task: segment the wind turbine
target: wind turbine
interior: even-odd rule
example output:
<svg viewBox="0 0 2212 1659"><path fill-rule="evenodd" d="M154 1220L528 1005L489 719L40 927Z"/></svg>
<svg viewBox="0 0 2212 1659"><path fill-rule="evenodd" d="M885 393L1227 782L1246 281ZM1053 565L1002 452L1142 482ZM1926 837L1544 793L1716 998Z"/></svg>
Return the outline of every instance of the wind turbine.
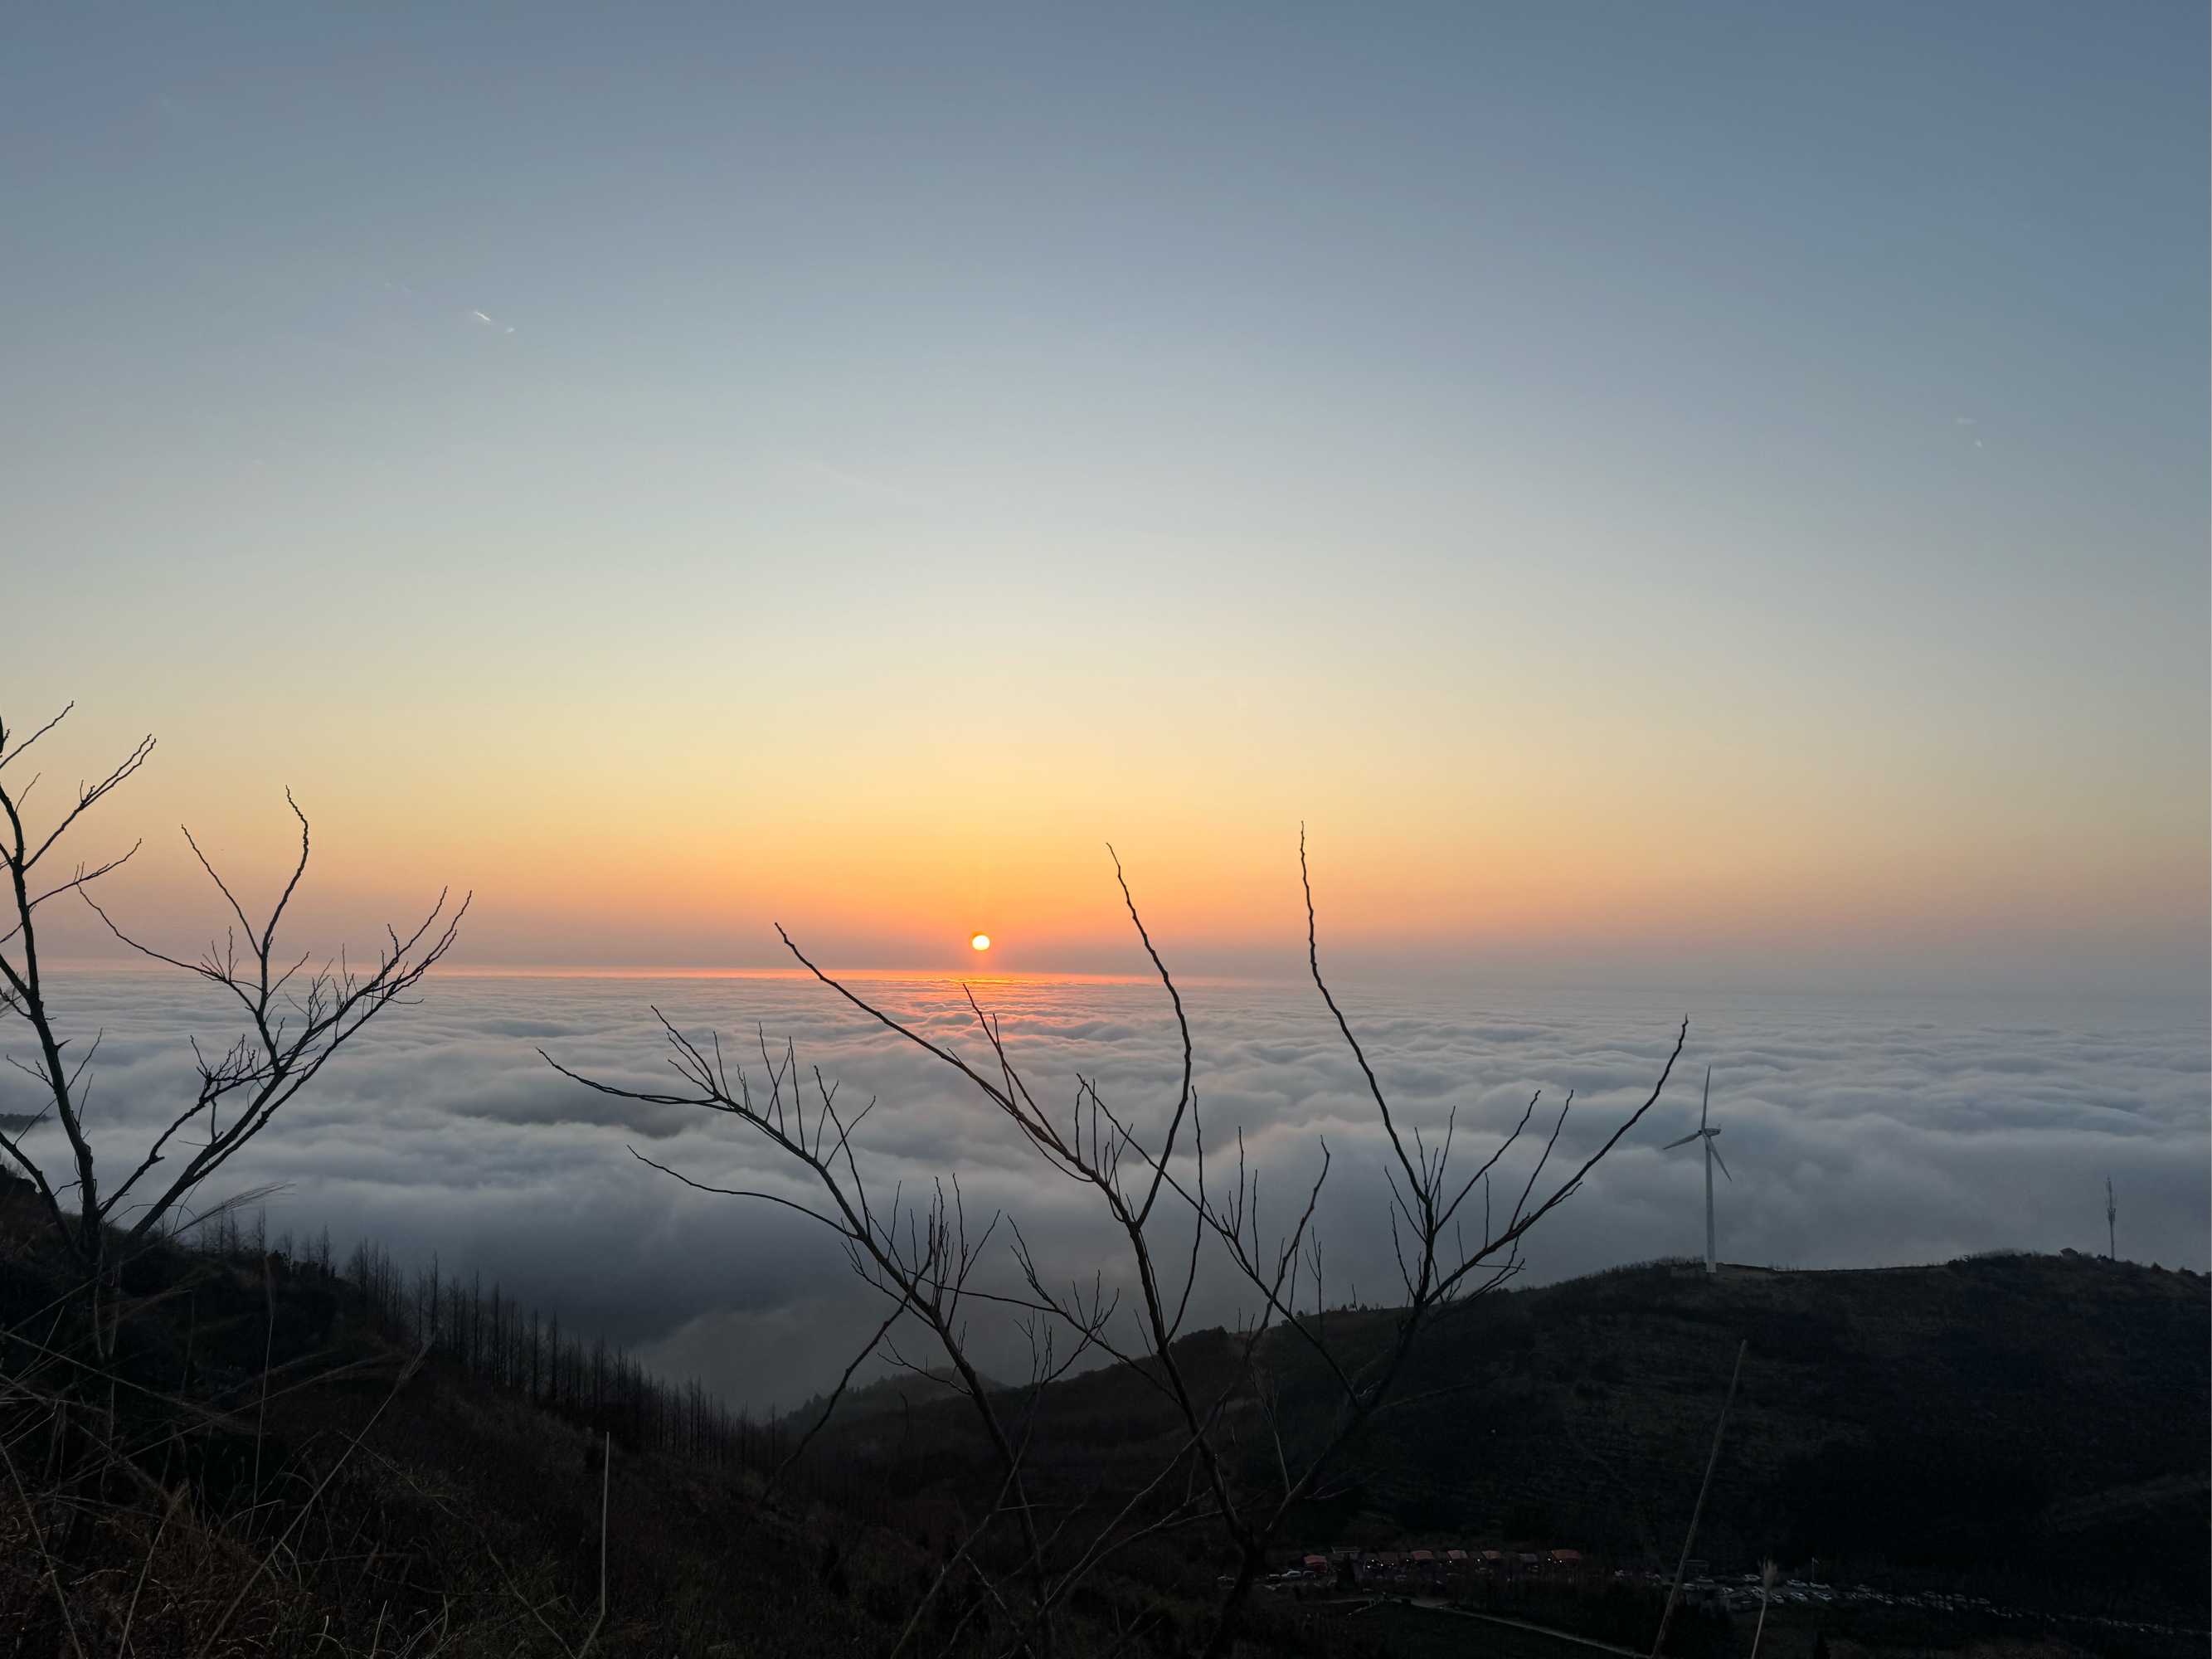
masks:
<svg viewBox="0 0 2212 1659"><path fill-rule="evenodd" d="M1705 1158L1706 1240L1705 1263L1708 1274L1717 1273L1712 1172L1717 1163L1723 1176L1733 1182L1713 1141L1721 1131L1707 1125L1710 1098L1711 1067L1707 1067L1701 1105L1699 1129L1662 1148L1668 1151L1701 1139Z"/></svg>

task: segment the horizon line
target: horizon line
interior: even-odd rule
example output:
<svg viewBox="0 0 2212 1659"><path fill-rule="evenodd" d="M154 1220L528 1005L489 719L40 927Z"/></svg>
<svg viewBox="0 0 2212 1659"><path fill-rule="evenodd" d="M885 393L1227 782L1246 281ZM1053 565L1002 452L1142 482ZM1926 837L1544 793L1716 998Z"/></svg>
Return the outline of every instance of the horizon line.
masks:
<svg viewBox="0 0 2212 1659"><path fill-rule="evenodd" d="M817 975L806 969L659 965L441 963L431 969L431 976L457 978L578 979L627 980L665 979L789 980L817 982ZM971 984L1037 983L1160 985L1158 975L1045 970L994 970L977 974L944 968L832 968L823 971L835 979L854 981L928 981ZM49 971L163 973L164 968L137 958L119 956L56 959L46 965ZM1237 987L1297 983L1289 979L1194 975L1176 976L1177 986Z"/></svg>
<svg viewBox="0 0 2212 1659"><path fill-rule="evenodd" d="M1412 980L1431 990L1498 994L1592 995L1601 997L1777 998L1791 1001L1929 1000L2023 1005L2109 1006L2136 1009L2185 1006L2203 1014L2203 994L2138 988L1957 984L1753 986L1729 982L1592 982L1574 979L1515 980L1439 969L1435 963L1376 975L1370 963L1347 963L1346 982L1365 982L1370 990ZM816 977L805 968L596 963L441 963L431 975L451 979L649 981L808 981ZM842 981L988 986L1160 985L1158 975L1037 969L979 971L917 967L830 968L824 970ZM162 966L119 954L50 958L46 971L106 975L164 973ZM1310 987L1306 975L1176 974L1173 984L1181 988L1279 988Z"/></svg>

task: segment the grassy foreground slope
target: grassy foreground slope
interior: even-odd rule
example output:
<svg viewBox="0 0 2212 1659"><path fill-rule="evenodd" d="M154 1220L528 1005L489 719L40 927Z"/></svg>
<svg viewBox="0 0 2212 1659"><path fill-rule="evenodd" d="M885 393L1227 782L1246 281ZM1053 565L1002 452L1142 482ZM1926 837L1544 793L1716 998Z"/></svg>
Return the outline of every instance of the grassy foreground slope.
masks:
<svg viewBox="0 0 2212 1659"><path fill-rule="evenodd" d="M823 1523L804 1506L763 1507L756 1471L627 1448L483 1379L443 1346L424 1352L392 1331L354 1286L311 1262L158 1249L126 1268L113 1368L104 1374L85 1364L83 1335L56 1299L70 1278L17 1186L0 1193L0 1656L134 1656L563 1654L641 1655L743 1654L793 1659L875 1651L922 1553L898 1534ZM604 1538L606 1618L599 1621Z"/></svg>

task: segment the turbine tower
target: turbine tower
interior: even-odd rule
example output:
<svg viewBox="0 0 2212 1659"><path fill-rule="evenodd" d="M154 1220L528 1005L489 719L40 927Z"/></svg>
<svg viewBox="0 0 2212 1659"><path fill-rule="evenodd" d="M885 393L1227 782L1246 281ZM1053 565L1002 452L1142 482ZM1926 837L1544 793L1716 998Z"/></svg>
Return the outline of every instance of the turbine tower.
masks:
<svg viewBox="0 0 2212 1659"><path fill-rule="evenodd" d="M2106 1182L2106 1210L2108 1224L2108 1261L2116 1260L2116 1208L2112 1182L2109 1176Z"/></svg>
<svg viewBox="0 0 2212 1659"><path fill-rule="evenodd" d="M1711 1066L1706 1071L1700 1113L1700 1129L1668 1145L1662 1150L1670 1150L1696 1141L1702 1141L1705 1162L1705 1212L1706 1230L1705 1263L1708 1274L1717 1273L1712 1171L1717 1163L1723 1176L1732 1182L1732 1177L1719 1158L1714 1141L1721 1130L1707 1125L1710 1099Z"/></svg>

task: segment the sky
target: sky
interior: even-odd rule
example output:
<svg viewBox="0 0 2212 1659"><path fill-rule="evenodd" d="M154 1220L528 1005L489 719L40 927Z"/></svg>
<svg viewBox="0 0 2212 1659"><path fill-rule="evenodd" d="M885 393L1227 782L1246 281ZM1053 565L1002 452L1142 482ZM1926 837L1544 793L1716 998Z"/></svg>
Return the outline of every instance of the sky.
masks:
<svg viewBox="0 0 2212 1659"><path fill-rule="evenodd" d="M317 826L301 945L361 939L448 885L476 895L457 963L736 969L778 962L773 921L849 966L946 968L984 931L1000 970L1135 971L1106 844L1191 969L1286 978L1298 965L1298 826L1310 834L1322 915L1346 963L1490 984L2201 999L2207 990L2207 17L2202 6L2005 4L1217 6L12 8L0 21L0 707L18 724L77 704L48 746L51 793L154 732L160 747L69 856L148 843L110 890L121 915L179 949L218 924L177 823L257 894L282 875L290 787ZM94 958L105 937L65 912L49 948Z"/></svg>

